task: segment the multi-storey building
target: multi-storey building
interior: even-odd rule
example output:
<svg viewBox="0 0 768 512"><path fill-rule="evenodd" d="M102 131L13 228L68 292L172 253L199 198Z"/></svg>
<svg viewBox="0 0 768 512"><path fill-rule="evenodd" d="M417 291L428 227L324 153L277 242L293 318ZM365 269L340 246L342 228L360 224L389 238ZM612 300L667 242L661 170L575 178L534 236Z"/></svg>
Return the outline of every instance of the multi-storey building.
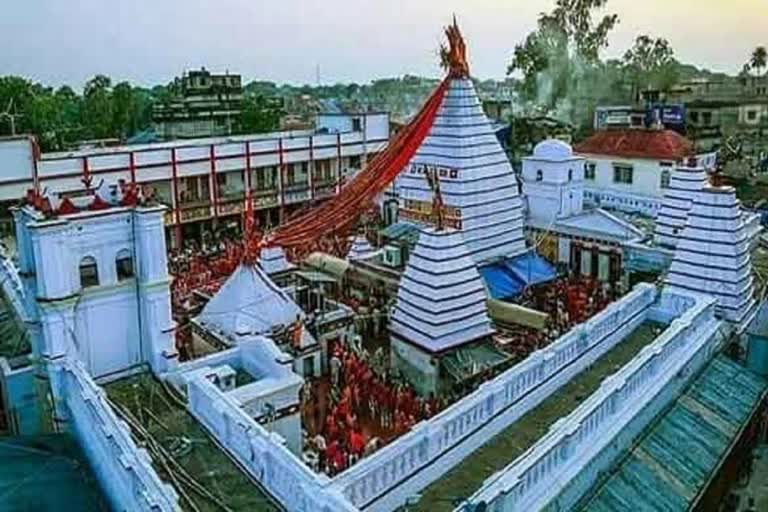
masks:
<svg viewBox="0 0 768 512"><path fill-rule="evenodd" d="M165 224L171 247L179 247L185 237L195 237L223 221L238 222L248 199L252 200L260 226L274 226L288 213L309 202L319 201L335 195L343 183L364 166L369 159L387 144L389 136L389 114L373 114L318 116L316 129L221 138L209 138L158 144L129 146L64 153L36 155L32 138L17 138L0 141L0 206L4 211L24 196L27 190L38 186L40 191L63 192L75 196L83 193L84 182L95 188L101 181L115 183L121 180L151 187L157 200L169 207L165 215Z"/></svg>
<svg viewBox="0 0 768 512"><path fill-rule="evenodd" d="M153 107L152 118L154 129L160 138L167 140L230 135L237 132L239 128L243 92L241 76L233 74L213 74L204 68L186 73L175 79L172 88L174 96L169 102L159 103Z"/></svg>
<svg viewBox="0 0 768 512"><path fill-rule="evenodd" d="M687 112L686 123L690 138L694 138L699 147L706 150L720 146L725 138L739 134L754 134L768 126L768 76L757 77L727 77L719 79L695 79L681 83L667 94L667 100L685 104Z"/></svg>

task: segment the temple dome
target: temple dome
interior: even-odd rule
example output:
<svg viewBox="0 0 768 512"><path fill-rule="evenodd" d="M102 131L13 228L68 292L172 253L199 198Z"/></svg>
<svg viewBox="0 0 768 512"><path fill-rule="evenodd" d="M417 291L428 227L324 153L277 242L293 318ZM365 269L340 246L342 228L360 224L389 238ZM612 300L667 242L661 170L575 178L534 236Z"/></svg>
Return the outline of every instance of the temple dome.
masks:
<svg viewBox="0 0 768 512"><path fill-rule="evenodd" d="M533 152L533 156L540 159L559 161L573 158L573 150L570 145L562 141L555 139L547 139L536 145Z"/></svg>

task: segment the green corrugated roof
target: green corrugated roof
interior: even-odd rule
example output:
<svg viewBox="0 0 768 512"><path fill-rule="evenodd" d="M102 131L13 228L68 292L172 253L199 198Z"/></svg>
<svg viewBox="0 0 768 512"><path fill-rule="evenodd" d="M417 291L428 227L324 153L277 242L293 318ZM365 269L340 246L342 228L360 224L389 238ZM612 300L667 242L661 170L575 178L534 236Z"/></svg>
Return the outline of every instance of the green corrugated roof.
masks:
<svg viewBox="0 0 768 512"><path fill-rule="evenodd" d="M664 415L647 429L640 441L622 461L614 473L597 490L582 509L592 512L643 511L685 511L702 490L737 434L750 417L766 388L768 382L721 354L712 360L697 379Z"/></svg>

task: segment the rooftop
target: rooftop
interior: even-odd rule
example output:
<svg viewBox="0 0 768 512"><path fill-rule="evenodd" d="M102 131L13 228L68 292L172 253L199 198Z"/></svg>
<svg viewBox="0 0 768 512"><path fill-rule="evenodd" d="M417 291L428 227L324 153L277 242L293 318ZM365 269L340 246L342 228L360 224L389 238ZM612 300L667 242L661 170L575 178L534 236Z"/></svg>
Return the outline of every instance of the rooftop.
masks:
<svg viewBox="0 0 768 512"><path fill-rule="evenodd" d="M541 438L557 420L566 416L575 409L598 388L603 380L633 359L641 350L655 339L654 330L659 324L645 322L623 341L599 359L589 368L577 376L535 408L470 455L442 477L424 490L417 509L432 512L453 510L452 499L469 497L488 478L525 452Z"/></svg>
<svg viewBox="0 0 768 512"><path fill-rule="evenodd" d="M132 425L132 434L150 449L153 465L159 476L174 486L180 496L187 495L181 501L183 511L255 510L269 512L280 510L239 468L177 400L161 383L148 375L142 375L108 384L105 389L116 410L121 416L129 412L137 423ZM157 444L162 446L165 456L158 453ZM151 436L153 440L147 443L147 435ZM173 468L170 476L168 467Z"/></svg>
<svg viewBox="0 0 768 512"><path fill-rule="evenodd" d="M722 354L711 361L699 377L676 402L671 409L647 429L644 435L609 478L584 505L582 510L611 512L645 510L685 511L690 509L742 428L746 425L766 391L767 382Z"/></svg>
<svg viewBox="0 0 768 512"><path fill-rule="evenodd" d="M643 129L617 129L611 130L599 131L575 146L574 151L580 154L605 155L629 158L637 158L678 161L692 154L694 150L693 143L676 132L669 130Z"/></svg>
<svg viewBox="0 0 768 512"><path fill-rule="evenodd" d="M29 511L44 512L61 510L63 503L68 510L86 510L94 512L107 512L111 510L99 486L75 440L68 435L56 434L42 436L4 439L0 447L0 458L3 462L0 466L0 509L6 512L24 512Z"/></svg>

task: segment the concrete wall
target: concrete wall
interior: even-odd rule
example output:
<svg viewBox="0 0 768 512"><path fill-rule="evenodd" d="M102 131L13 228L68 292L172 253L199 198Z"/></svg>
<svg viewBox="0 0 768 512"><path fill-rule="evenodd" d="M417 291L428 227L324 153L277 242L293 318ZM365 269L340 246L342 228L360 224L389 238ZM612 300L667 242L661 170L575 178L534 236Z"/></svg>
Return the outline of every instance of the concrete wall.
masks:
<svg viewBox="0 0 768 512"><path fill-rule="evenodd" d="M300 456L302 447L302 437L299 394L304 380L291 371L290 364L279 364L276 359L287 356L276 347L271 339L253 336L243 340L234 348L181 364L172 373L164 374L163 378L169 382L182 392L188 395L190 383L198 379L214 373L217 368L226 365L235 370L239 370L249 374L255 381L223 392L229 400L253 419L265 420L267 429L279 434L290 451ZM271 410L277 414L270 419L268 412Z"/></svg>
<svg viewBox="0 0 768 512"><path fill-rule="evenodd" d="M345 132L338 137L334 134L315 134L310 131L276 132L268 134L201 139L158 144L130 146L66 153L47 153L38 163L38 171L41 187L53 192L82 190L81 177L86 166L97 184L102 179L109 183L116 183L120 178L130 182L133 175L138 183L148 183L171 180L173 173L173 160L175 155L177 177L208 176L211 172L211 154L216 172L239 172L247 168L249 156L251 169L275 166L280 163L280 147L282 146L284 164L310 161L310 145L315 160L336 159L340 148L342 158L382 150L389 138L389 122L374 118L368 130L369 135L364 142L363 132ZM0 201L17 200L33 185L33 168L27 158L19 155L18 142L9 147L8 143L0 142L0 166L6 179L0 178Z"/></svg>
<svg viewBox="0 0 768 512"><path fill-rule="evenodd" d="M4 357L0 359L0 400L6 404L9 427L9 433L13 435L30 436L39 434L45 431L43 424L43 408L36 392L36 370L34 366L26 366L19 368L12 368Z"/></svg>
<svg viewBox="0 0 768 512"><path fill-rule="evenodd" d="M467 456L540 403L626 337L643 321L656 297L656 288L642 283L632 292L584 324L580 325L548 347L534 353L524 361L492 380L481 385L479 389L428 421L419 423L407 434L334 478L333 486L345 495L350 502L361 509L375 511L390 511L402 505L406 500L442 476Z"/></svg>
<svg viewBox="0 0 768 512"><path fill-rule="evenodd" d="M138 448L132 439L128 428L115 414L107 402L103 390L96 385L81 362L68 358L49 367L58 413L66 422L67 428L71 431L88 460L102 490L115 511L175 512L180 509L176 492L171 486L162 482L152 467L147 452Z"/></svg>
<svg viewBox="0 0 768 512"><path fill-rule="evenodd" d="M148 208L114 208L104 211L83 213L47 221L29 208L20 209L15 214L21 272L28 278L24 281L27 309L32 312L31 330L40 329L40 337L32 332L35 354L52 359L71 352L81 359L95 378L113 378L144 364L149 364L155 372L165 371L166 367L175 363L175 349L170 335L174 324L171 318L169 279L167 271L165 239L163 231L163 207ZM85 258L92 258L97 264L98 285L81 287L79 266ZM134 276L119 281L116 268L116 259L120 253L131 258Z"/></svg>
<svg viewBox="0 0 768 512"><path fill-rule="evenodd" d="M390 124L389 113L362 113L358 115L352 114L318 114L316 117L316 129L321 130L325 129L332 133L346 133L353 132L353 120L358 118L360 125L360 129L364 132L366 141L385 140L389 137Z"/></svg>
<svg viewBox="0 0 768 512"><path fill-rule="evenodd" d="M288 510L292 512L352 512L356 510L340 493L329 487L330 480L325 476L314 473L286 447L284 439L277 434L269 432L251 418L228 396L202 376L191 380L188 387L189 411L240 464L243 468Z"/></svg>
<svg viewBox="0 0 768 512"><path fill-rule="evenodd" d="M720 339L717 333L720 323L714 316L715 301L707 297L682 294L682 300L666 291L661 301L681 313L651 346L646 347L628 364L617 373L605 379L600 388L568 417L560 419L546 435L509 466L487 480L479 491L469 499L470 504L486 503L491 511L539 510L545 507L552 510L571 510L577 502L619 458L654 417L673 400L687 383L708 361L718 348ZM461 508L469 511L469 503Z"/></svg>
<svg viewBox="0 0 768 512"><path fill-rule="evenodd" d="M662 167L659 160L626 158L594 155L584 155L588 166L591 162L596 165L595 179L584 182L587 187L634 195L654 197L659 200L663 199L664 190L661 186L661 174L664 169L670 171L674 170L674 165L667 167ZM633 167L633 184L614 183L614 165L625 165ZM673 164L675 162L667 162Z"/></svg>

